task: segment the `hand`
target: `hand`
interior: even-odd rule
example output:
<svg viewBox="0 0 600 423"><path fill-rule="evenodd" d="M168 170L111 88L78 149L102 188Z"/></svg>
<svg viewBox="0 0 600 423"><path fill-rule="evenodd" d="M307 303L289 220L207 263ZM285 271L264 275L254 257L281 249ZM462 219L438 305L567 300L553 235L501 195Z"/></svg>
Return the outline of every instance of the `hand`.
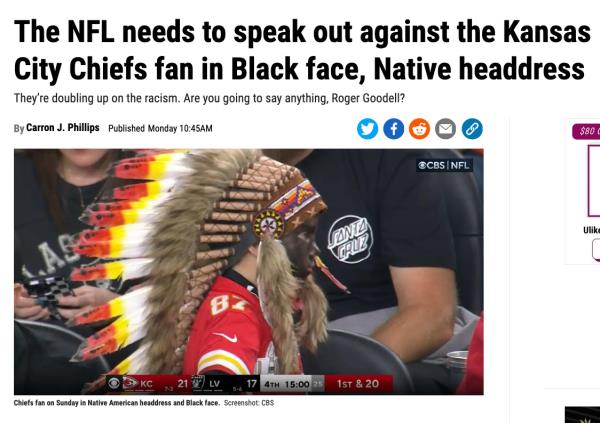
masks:
<svg viewBox="0 0 600 423"><path fill-rule="evenodd" d="M30 297L23 285L19 283L14 283L14 313L16 318L31 320L44 320L49 318L49 312L47 308L44 308L37 304L35 299Z"/></svg>
<svg viewBox="0 0 600 423"><path fill-rule="evenodd" d="M107 302L117 297L118 295L106 289L86 285L73 290L75 296L62 296L58 301L58 311L63 318L69 319L80 313L87 311L99 305Z"/></svg>

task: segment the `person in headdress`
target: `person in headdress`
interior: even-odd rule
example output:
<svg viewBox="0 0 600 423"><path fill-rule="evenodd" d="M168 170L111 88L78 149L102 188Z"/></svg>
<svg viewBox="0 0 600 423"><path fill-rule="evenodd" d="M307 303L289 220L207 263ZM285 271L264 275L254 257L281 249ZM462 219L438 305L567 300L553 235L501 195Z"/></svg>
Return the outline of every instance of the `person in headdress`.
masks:
<svg viewBox="0 0 600 423"><path fill-rule="evenodd" d="M114 167L114 177L150 181L115 189L113 196L116 202L93 205L86 219L101 228L82 232L74 246L79 253L101 258L102 262L77 269L71 276L79 281L100 277L125 279L147 277L145 286L107 304L74 317L69 323L74 326L120 316L116 321L84 342L73 358L77 362L113 352L141 339L141 347L109 374L145 374L222 372L238 374L264 372L288 374L301 372L298 350L302 345L313 351L326 337L326 300L311 276L312 261L316 252L314 245L315 219L326 207L319 194L298 169L264 157L258 150L205 150L191 153L160 154L122 161Z"/></svg>

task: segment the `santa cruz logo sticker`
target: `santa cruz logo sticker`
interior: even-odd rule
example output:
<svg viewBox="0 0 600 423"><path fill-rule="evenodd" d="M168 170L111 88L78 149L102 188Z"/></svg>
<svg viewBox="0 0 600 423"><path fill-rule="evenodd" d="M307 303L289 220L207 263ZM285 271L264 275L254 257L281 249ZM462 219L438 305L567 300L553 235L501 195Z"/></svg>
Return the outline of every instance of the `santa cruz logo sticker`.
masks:
<svg viewBox="0 0 600 423"><path fill-rule="evenodd" d="M340 261L349 264L355 264L361 262L370 257L370 253L374 241L372 228L366 218L353 215L347 215L336 220L329 229L328 236L328 248L335 257Z"/></svg>

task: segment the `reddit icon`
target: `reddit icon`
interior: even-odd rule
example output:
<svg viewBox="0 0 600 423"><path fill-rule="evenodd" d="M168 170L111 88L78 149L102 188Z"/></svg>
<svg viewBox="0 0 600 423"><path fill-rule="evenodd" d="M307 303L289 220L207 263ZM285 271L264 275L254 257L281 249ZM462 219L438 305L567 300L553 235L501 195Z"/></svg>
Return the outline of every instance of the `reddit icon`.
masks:
<svg viewBox="0 0 600 423"><path fill-rule="evenodd" d="M412 137L420 140L425 138L429 135L430 129L430 125L426 120L421 118L417 118L412 121L409 126L409 131Z"/></svg>

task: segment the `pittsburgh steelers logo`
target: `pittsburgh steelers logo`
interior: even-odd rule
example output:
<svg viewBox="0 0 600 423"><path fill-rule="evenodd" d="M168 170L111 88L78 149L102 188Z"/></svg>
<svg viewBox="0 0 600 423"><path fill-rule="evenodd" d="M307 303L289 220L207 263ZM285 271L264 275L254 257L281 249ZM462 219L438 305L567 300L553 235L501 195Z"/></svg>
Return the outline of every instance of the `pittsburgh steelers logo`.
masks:
<svg viewBox="0 0 600 423"><path fill-rule="evenodd" d="M275 239L279 239L284 231L284 220L280 214L273 210L264 210L258 214L254 221L253 229L256 235L260 237L264 234L268 234L272 235Z"/></svg>

